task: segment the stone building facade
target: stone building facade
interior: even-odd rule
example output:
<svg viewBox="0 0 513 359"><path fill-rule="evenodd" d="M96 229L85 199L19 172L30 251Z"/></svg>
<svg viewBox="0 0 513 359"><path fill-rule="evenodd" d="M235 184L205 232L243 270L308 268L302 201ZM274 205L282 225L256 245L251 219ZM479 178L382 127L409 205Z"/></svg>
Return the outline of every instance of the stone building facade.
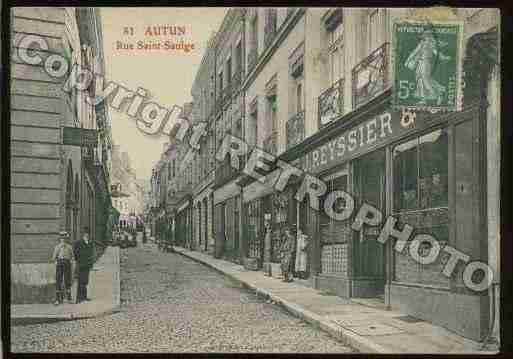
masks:
<svg viewBox="0 0 513 359"><path fill-rule="evenodd" d="M110 185L113 190L112 197L113 207L119 211L120 215L117 223L121 228L126 227L135 227L138 220L142 220L144 212L144 189L140 184L135 171L131 164L130 158L127 152L121 152L119 145L114 145L112 153L112 172Z"/></svg>
<svg viewBox="0 0 513 359"><path fill-rule="evenodd" d="M68 93L62 90L65 78L50 77L44 70L43 63L36 65L26 64L18 55L21 39L27 34L36 34L48 43L49 50L34 50L43 60L52 54L58 54L70 60L70 65L78 64L98 73L104 72L101 27L98 9L54 8L13 8L11 15L12 42L11 79L11 270L13 302L47 300L55 282L54 266L50 262L53 247L57 244L59 231L67 229L74 241L80 237L84 226L91 228L91 238L101 246L104 233L99 229L106 224L97 222L97 213L110 204L108 184L110 160L111 141L109 117L105 108L91 106L85 100L85 95L91 95L92 88L88 93L74 90ZM101 133L97 148L85 148L63 145L63 127L78 127L97 130Z"/></svg>
<svg viewBox="0 0 513 359"><path fill-rule="evenodd" d="M245 42L244 38L245 10L241 8L233 8L228 11L217 34L215 44L215 104L214 109L215 131L215 152L219 149L226 134L231 134L239 138L243 138L243 107L244 109L242 86L245 70ZM230 166L230 160L228 156L223 163L216 163L215 179L213 188L214 224L215 248L214 253L216 257L225 257L236 262L241 262L241 199L241 189L235 182L238 175L237 171Z"/></svg>
<svg viewBox="0 0 513 359"><path fill-rule="evenodd" d="M317 289L330 291L347 298L372 298L385 306L442 326L474 340L483 340L491 329L498 338L498 304L499 262L499 137L500 112L499 15L497 9L305 8L238 8L229 10L215 38L214 94L215 142L217 152L226 133L243 138L248 144L265 150L279 160L292 164L323 180L329 191L342 190L353 195L357 204L370 203L382 212L436 237L441 245L451 245L476 259L489 264L496 274L494 287L485 293L472 292L463 285L461 267L451 279L441 275L444 258L428 265L420 265L404 253L395 253L392 242L383 247L377 240L376 228L363 227L357 231L352 229L350 220L339 222L311 209L307 200L300 204L293 198L302 181L292 179L284 192L277 193L271 185L277 178L271 174L263 184L245 175L229 166L230 156L216 166L213 190L215 256L242 263L249 268L262 270L264 274L279 275L278 254L285 227L308 235L308 284ZM425 18L431 16L463 21L463 83L462 110L451 114L418 112L415 124L406 130L400 125L401 113L392 107L391 32L393 20L409 17ZM334 156L329 149L341 144L347 149ZM266 236L264 222L270 222L270 236ZM382 131L374 139L373 128Z"/></svg>
<svg viewBox="0 0 513 359"><path fill-rule="evenodd" d="M197 243L194 239L193 218L194 214L192 196L194 187L198 182L197 154L190 148L187 137L184 141L178 141L170 138L170 141L164 144L163 151L159 160L153 168L151 178L150 213L152 233L160 241L171 242L194 249ZM185 103L180 118L185 118L192 123L193 119L192 115L193 109L192 103Z"/></svg>
<svg viewBox="0 0 513 359"><path fill-rule="evenodd" d="M198 70L191 91L193 100L192 117L195 123L206 122L208 125L208 131L200 143L200 148L195 157L196 170L193 182L193 213L194 235L195 247L199 250L213 253L215 244L213 233L213 188L215 177L215 160L213 156L215 141L215 134L213 124L215 120L216 72L215 40L216 34L212 34Z"/></svg>

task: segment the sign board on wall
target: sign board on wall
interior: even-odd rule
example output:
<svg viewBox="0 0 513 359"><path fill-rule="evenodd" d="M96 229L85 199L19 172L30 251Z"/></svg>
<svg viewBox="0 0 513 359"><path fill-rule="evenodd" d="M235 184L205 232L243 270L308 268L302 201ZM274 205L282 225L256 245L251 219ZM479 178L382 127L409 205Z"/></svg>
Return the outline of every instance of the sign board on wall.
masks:
<svg viewBox="0 0 513 359"><path fill-rule="evenodd" d="M86 129L75 127L63 127L63 144L66 145L85 147L94 147L98 146L98 131L93 129Z"/></svg>
<svg viewBox="0 0 513 359"><path fill-rule="evenodd" d="M432 115L426 112L415 113L407 110L400 111L392 110L390 111L385 111L362 122L343 132L339 135L317 147L317 148L309 152L301 158L301 168L306 171L314 174L319 173L336 165L341 164L351 159L405 136L409 133L434 125L444 117L439 115Z"/></svg>

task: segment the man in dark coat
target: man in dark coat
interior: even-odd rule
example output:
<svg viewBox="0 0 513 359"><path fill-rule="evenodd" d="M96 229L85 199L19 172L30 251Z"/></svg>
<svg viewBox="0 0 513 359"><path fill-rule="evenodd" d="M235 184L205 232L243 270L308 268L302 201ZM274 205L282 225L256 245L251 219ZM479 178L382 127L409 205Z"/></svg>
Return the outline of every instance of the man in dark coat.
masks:
<svg viewBox="0 0 513 359"><path fill-rule="evenodd" d="M73 250L76 262L77 270L77 291L76 302L77 304L83 301L87 301L91 300L87 296L87 286L89 282L89 273L94 263L95 255L95 250L94 245L89 238L89 229L85 227L82 239L75 241Z"/></svg>

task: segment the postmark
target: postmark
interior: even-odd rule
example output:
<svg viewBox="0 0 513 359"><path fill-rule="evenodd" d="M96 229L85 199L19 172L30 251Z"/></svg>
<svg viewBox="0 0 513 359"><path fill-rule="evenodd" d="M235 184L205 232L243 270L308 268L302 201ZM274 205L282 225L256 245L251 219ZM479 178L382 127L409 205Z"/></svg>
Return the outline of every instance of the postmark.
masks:
<svg viewBox="0 0 513 359"><path fill-rule="evenodd" d="M417 110L434 112L443 111L457 111L461 109L461 89L463 22L458 20L443 21L437 20L402 19L394 22L392 28L392 43L393 95L393 106L397 109Z"/></svg>

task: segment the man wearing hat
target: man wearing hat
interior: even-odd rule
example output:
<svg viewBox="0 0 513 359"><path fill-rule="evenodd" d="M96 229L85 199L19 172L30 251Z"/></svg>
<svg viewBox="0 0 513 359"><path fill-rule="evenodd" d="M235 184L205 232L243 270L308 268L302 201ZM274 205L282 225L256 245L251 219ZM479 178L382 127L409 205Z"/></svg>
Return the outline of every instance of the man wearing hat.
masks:
<svg viewBox="0 0 513 359"><path fill-rule="evenodd" d="M71 263L73 259L73 253L72 246L68 243L69 235L66 231L61 231L59 234L59 242L54 249L52 259L56 264L56 300L54 304L57 305L63 303L65 294L68 301L72 301L71 294Z"/></svg>
<svg viewBox="0 0 513 359"><path fill-rule="evenodd" d="M83 237L74 243L73 250L76 262L78 278L77 279L77 293L76 302L77 304L83 301L88 301L90 300L87 295L87 286L89 282L89 273L94 263L95 255L95 249L93 244L89 237L89 228L84 226Z"/></svg>

